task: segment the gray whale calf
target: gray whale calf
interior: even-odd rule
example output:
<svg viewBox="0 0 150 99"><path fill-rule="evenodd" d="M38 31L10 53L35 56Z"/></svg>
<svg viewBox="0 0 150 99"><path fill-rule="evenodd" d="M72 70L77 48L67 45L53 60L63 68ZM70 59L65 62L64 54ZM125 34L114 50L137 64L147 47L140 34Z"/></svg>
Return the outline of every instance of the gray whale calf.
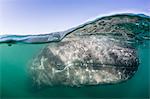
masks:
<svg viewBox="0 0 150 99"><path fill-rule="evenodd" d="M135 44L138 43L140 44L150 37L149 35L150 33L149 29L150 23L150 18L143 15L127 14L120 14L116 15L108 16L99 18L93 21L88 22L84 24L60 33L60 36L57 37L61 37L60 41L50 43L42 49L40 53L34 58L32 64L30 65L30 69L31 77L35 85L41 86L48 85L48 86L59 85L76 86L89 85L108 84L112 84L125 81L129 79L134 75L138 68L139 60L137 50Z"/></svg>

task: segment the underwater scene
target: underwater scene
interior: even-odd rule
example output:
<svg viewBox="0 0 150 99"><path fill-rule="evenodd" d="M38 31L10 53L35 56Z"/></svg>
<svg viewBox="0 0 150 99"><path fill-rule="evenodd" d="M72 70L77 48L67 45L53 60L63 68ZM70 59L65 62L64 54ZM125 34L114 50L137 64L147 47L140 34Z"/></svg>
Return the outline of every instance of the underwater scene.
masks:
<svg viewBox="0 0 150 99"><path fill-rule="evenodd" d="M1 35L0 38L0 95L2 99L5 98L36 98L40 99L45 98L93 98L117 98L121 97L128 98L149 98L150 82L149 74L150 70L150 17L146 15L142 14L132 14L126 13L124 14L118 14L96 18L95 20L87 22L83 24L64 31L45 34L33 35Z"/></svg>

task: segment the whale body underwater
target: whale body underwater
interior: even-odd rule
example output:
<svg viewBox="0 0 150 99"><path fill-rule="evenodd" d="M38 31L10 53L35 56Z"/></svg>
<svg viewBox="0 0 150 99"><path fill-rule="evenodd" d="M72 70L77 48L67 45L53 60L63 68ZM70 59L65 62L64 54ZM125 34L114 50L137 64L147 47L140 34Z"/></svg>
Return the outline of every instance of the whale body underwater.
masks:
<svg viewBox="0 0 150 99"><path fill-rule="evenodd" d="M68 30L63 32L56 36L57 40L65 34L64 38L57 42L52 42L42 49L40 53L34 58L32 63L30 67L31 76L34 83L38 86L52 86L57 85L76 86L81 87L79 86L89 85L110 84L114 84L122 82L132 78L138 69L139 63L139 59L136 46L133 46L137 43L142 44L144 41L149 39L150 35L149 26L150 28L150 18L138 15L122 14L120 15L115 15L103 17Z"/></svg>
<svg viewBox="0 0 150 99"><path fill-rule="evenodd" d="M13 39L13 40L8 37L3 37L0 42L5 42L10 43L20 41L24 43L37 43L48 42L49 44L44 47L33 60L29 67L31 78L36 86L53 86L57 85L74 86L94 85L105 84L114 84L126 81L131 78L132 78L138 69L140 59L139 59L137 51L137 45L143 44L145 41L150 39L150 17L145 15L139 14L115 14L117 15L106 16L98 18L94 20L62 32L58 32L42 35L35 35L37 36L32 35L25 37L19 38L16 36L17 39Z"/></svg>

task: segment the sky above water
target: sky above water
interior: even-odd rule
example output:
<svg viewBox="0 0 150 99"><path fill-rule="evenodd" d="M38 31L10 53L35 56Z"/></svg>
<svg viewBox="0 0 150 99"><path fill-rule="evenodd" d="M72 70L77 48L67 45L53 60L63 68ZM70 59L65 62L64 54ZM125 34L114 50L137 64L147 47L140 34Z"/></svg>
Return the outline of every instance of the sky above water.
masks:
<svg viewBox="0 0 150 99"><path fill-rule="evenodd" d="M0 0L0 35L9 34L17 34L21 35L30 34L42 34L59 31L62 31L78 25L83 23L90 19L93 19L98 16L109 15L115 13L143 13L150 16L150 0Z"/></svg>

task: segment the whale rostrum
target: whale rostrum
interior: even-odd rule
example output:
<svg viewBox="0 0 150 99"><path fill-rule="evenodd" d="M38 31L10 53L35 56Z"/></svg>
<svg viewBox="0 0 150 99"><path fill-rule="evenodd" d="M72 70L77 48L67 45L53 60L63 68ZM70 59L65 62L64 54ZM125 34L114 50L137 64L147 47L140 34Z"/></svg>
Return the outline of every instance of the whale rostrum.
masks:
<svg viewBox="0 0 150 99"><path fill-rule="evenodd" d="M56 85L79 86L88 85L109 84L113 84L125 81L129 79L134 75L138 68L139 64L139 60L136 46L133 45L140 42L144 42L145 38L149 38L150 31L149 30L150 22L150 18L142 16L137 15L123 14L115 15L99 18L95 20L76 27L60 33L58 37L64 36L61 40L56 42L52 42L45 46L33 60L32 64L30 65L30 69L31 77L34 83L39 86L49 85L50 86Z"/></svg>

